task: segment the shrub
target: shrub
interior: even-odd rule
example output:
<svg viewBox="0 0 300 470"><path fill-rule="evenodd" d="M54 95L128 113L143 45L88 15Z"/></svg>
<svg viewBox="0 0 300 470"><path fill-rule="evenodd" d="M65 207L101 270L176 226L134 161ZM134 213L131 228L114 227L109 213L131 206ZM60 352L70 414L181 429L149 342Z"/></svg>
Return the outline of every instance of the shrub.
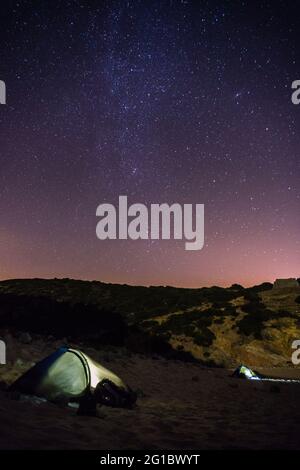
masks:
<svg viewBox="0 0 300 470"><path fill-rule="evenodd" d="M203 328L203 329L199 331L195 334L193 339L194 343L199 345L202 346L207 347L211 346L213 342L216 338L215 334L210 330L207 328Z"/></svg>

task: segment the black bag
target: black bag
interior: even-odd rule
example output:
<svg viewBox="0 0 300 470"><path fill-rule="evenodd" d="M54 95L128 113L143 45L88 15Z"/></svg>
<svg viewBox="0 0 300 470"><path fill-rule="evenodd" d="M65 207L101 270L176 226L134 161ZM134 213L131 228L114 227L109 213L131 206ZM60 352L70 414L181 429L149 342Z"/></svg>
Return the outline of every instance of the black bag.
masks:
<svg viewBox="0 0 300 470"><path fill-rule="evenodd" d="M98 383L94 392L94 396L96 401L104 405L113 407L130 408L135 404L137 397L136 393L129 388L126 390L118 386L108 379L104 379Z"/></svg>

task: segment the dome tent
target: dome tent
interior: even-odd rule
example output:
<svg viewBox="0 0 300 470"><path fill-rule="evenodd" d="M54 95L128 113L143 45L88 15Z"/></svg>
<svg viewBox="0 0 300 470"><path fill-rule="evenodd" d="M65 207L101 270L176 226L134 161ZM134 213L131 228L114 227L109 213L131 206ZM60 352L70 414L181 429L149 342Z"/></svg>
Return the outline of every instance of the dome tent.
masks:
<svg viewBox="0 0 300 470"><path fill-rule="evenodd" d="M255 372L246 366L242 365L241 365L233 372L232 376L235 377L242 378L250 380L261 380L261 377Z"/></svg>
<svg viewBox="0 0 300 470"><path fill-rule="evenodd" d="M10 388L11 391L17 391L23 394L34 395L45 398L50 401L58 402L79 401L84 397L95 391L96 387L100 384L110 384L112 394L115 395L119 392L124 396L126 395L130 396L134 395L131 389L116 375L92 359L81 351L66 347L62 347L35 365L14 382Z"/></svg>
<svg viewBox="0 0 300 470"><path fill-rule="evenodd" d="M260 374L255 371L244 365L241 365L233 372L232 377L235 377L250 380L258 380L266 382L274 382L295 383L299 383L300 381L300 380L296 379L283 378L277 377L271 377Z"/></svg>

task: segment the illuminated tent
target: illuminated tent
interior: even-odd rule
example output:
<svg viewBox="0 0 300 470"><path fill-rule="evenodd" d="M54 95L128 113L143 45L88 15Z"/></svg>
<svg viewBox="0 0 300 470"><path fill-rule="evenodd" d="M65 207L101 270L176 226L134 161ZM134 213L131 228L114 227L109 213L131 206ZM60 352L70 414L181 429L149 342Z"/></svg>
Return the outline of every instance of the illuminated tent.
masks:
<svg viewBox="0 0 300 470"><path fill-rule="evenodd" d="M89 391L93 391L99 382L108 381L113 384L114 389L124 392L133 393L119 377L93 360L85 354L80 351L72 349L66 347L62 347L38 363L13 383L10 389L24 394L40 396L52 401L75 400L85 396Z"/></svg>
<svg viewBox="0 0 300 470"><path fill-rule="evenodd" d="M234 371L232 376L235 377L242 378L250 380L261 380L261 377L255 372L249 368L243 365L241 365Z"/></svg>
<svg viewBox="0 0 300 470"><path fill-rule="evenodd" d="M300 380L296 379L292 379L275 377L268 377L264 375L260 374L259 374L248 367L244 365L241 365L233 372L232 377L234 377L243 378L249 380L258 380L268 382L274 382L295 383L300 383Z"/></svg>

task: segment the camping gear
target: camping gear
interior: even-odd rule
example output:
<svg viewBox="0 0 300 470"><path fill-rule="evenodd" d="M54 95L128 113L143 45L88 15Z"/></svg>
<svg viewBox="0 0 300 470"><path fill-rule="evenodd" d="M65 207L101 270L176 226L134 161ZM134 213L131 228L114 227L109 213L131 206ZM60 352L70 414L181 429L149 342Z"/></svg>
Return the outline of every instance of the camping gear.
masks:
<svg viewBox="0 0 300 470"><path fill-rule="evenodd" d="M241 378L249 380L256 380L272 382L296 383L300 383L300 380L294 379L288 379L272 377L268 377L264 375L260 374L259 374L248 367L244 365L241 365L233 372L232 377L234 377Z"/></svg>
<svg viewBox="0 0 300 470"><path fill-rule="evenodd" d="M93 395L97 386L97 402L111 406L129 407L136 401L136 394L116 375L92 359L81 351L66 347L62 347L44 359L39 362L13 383L10 388L12 392L16 391L24 394L37 396L46 398L47 400L59 403L66 403L69 401L81 401L85 397ZM98 389L105 389L105 393L99 394ZM119 400L115 397L120 394Z"/></svg>
<svg viewBox="0 0 300 470"><path fill-rule="evenodd" d="M234 377L247 379L254 380L261 380L261 377L255 372L246 366L242 365L241 365L233 372L232 376Z"/></svg>

